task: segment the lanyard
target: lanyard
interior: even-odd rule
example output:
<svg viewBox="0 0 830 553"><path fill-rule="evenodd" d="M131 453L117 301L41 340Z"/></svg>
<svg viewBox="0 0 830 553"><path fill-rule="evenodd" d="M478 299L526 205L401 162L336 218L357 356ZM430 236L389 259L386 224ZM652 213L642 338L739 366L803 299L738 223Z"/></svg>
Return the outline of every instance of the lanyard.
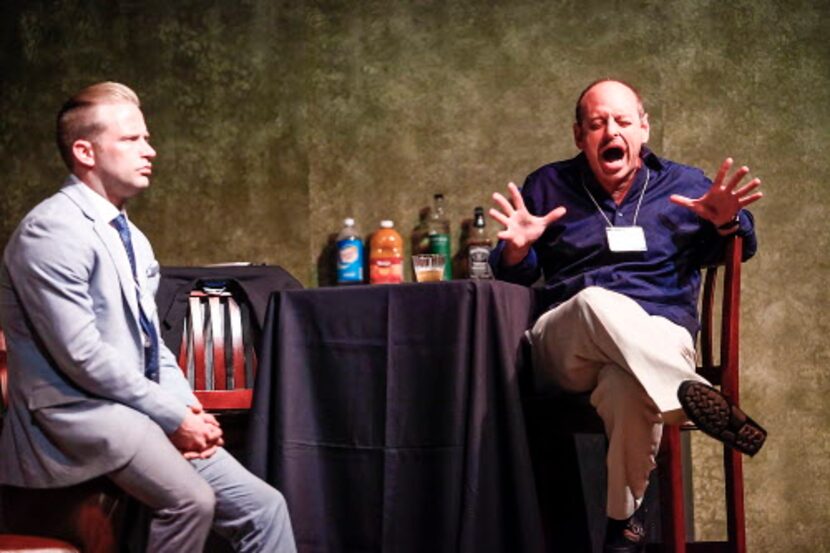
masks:
<svg viewBox="0 0 830 553"><path fill-rule="evenodd" d="M586 192L600 214L606 222L609 227L614 228L613 224L602 210L595 198L587 187L584 182L584 173L580 172L581 182L582 187ZM650 179L650 171L646 166L646 179L635 209L634 217L631 226L636 226L637 219L642 201Z"/></svg>

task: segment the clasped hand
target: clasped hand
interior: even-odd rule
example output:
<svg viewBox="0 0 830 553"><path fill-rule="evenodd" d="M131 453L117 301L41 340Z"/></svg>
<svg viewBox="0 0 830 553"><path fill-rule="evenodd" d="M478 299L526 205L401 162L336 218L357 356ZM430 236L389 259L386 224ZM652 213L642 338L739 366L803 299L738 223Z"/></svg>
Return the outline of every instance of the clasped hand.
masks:
<svg viewBox="0 0 830 553"><path fill-rule="evenodd" d="M186 459L193 459L197 458L206 459L213 455L219 447L223 446L222 429L214 416L206 412L200 404L196 403L190 406L185 418L179 427L169 436L171 441L182 453Z"/></svg>

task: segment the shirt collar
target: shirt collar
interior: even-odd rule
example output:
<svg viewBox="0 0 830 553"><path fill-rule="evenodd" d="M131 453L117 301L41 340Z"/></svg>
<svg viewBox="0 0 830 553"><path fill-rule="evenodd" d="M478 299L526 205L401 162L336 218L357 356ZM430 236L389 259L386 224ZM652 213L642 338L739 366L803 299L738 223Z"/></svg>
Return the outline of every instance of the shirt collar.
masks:
<svg viewBox="0 0 830 553"><path fill-rule="evenodd" d="M664 164L662 160L647 147L648 146L643 145L640 153L640 157L646 165L655 170L659 170L664 168Z"/></svg>
<svg viewBox="0 0 830 553"><path fill-rule="evenodd" d="M76 176L74 174L69 177L75 183L81 184L80 189L95 211L101 219L109 223L119 215L123 213L126 218L126 211L120 210L114 206L111 202L93 190Z"/></svg>
<svg viewBox="0 0 830 553"><path fill-rule="evenodd" d="M610 207L614 206L613 199L598 181L590 167L584 152L580 152L576 158L579 169L581 184L584 185L597 201ZM659 171L663 169L665 164L660 158L644 145L643 145L640 152L640 158L643 162L640 169L644 167L648 170L655 171ZM624 202L634 195L639 195L647 177L646 171L638 170L631 187L627 193ZM656 176L652 173L651 178Z"/></svg>

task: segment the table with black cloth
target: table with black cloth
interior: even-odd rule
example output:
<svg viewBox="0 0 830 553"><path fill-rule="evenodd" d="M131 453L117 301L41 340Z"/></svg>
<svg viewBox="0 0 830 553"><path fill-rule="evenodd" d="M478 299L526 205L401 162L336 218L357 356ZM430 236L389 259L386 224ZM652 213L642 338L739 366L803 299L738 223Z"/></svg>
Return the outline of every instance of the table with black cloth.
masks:
<svg viewBox="0 0 830 553"><path fill-rule="evenodd" d="M300 552L362 551L421 552L543 551L543 536L520 399L518 362L522 334L533 321L535 300L532 289L496 281L454 281L435 283L290 290L273 294L266 318L248 444L248 467L285 493Z"/></svg>

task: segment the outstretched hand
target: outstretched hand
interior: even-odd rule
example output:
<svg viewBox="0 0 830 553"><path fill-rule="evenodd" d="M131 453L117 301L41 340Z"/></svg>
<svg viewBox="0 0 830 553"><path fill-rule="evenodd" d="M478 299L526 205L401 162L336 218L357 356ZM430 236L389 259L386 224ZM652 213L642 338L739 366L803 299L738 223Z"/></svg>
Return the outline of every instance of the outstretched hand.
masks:
<svg viewBox="0 0 830 553"><path fill-rule="evenodd" d="M739 210L763 197L763 193L755 190L761 185L761 179L754 178L744 185L737 187L743 179L749 172L749 168L745 166L740 167L731 177L726 179L734 161L728 157L722 164L710 189L701 198L693 199L679 195L673 195L669 198L673 203L683 206L691 210L700 217L711 222L716 226L721 226L728 223L735 218Z"/></svg>
<svg viewBox="0 0 830 553"><path fill-rule="evenodd" d="M543 216L536 216L529 213L522 198L517 186L512 182L507 185L512 200L512 204L501 194L497 192L493 194L492 199L500 209L491 208L488 215L506 228L497 234L498 238L504 240L506 244L502 257L504 264L510 266L519 263L527 254L531 246L544 232L547 226L559 219L565 214L566 209L560 206L552 210Z"/></svg>

